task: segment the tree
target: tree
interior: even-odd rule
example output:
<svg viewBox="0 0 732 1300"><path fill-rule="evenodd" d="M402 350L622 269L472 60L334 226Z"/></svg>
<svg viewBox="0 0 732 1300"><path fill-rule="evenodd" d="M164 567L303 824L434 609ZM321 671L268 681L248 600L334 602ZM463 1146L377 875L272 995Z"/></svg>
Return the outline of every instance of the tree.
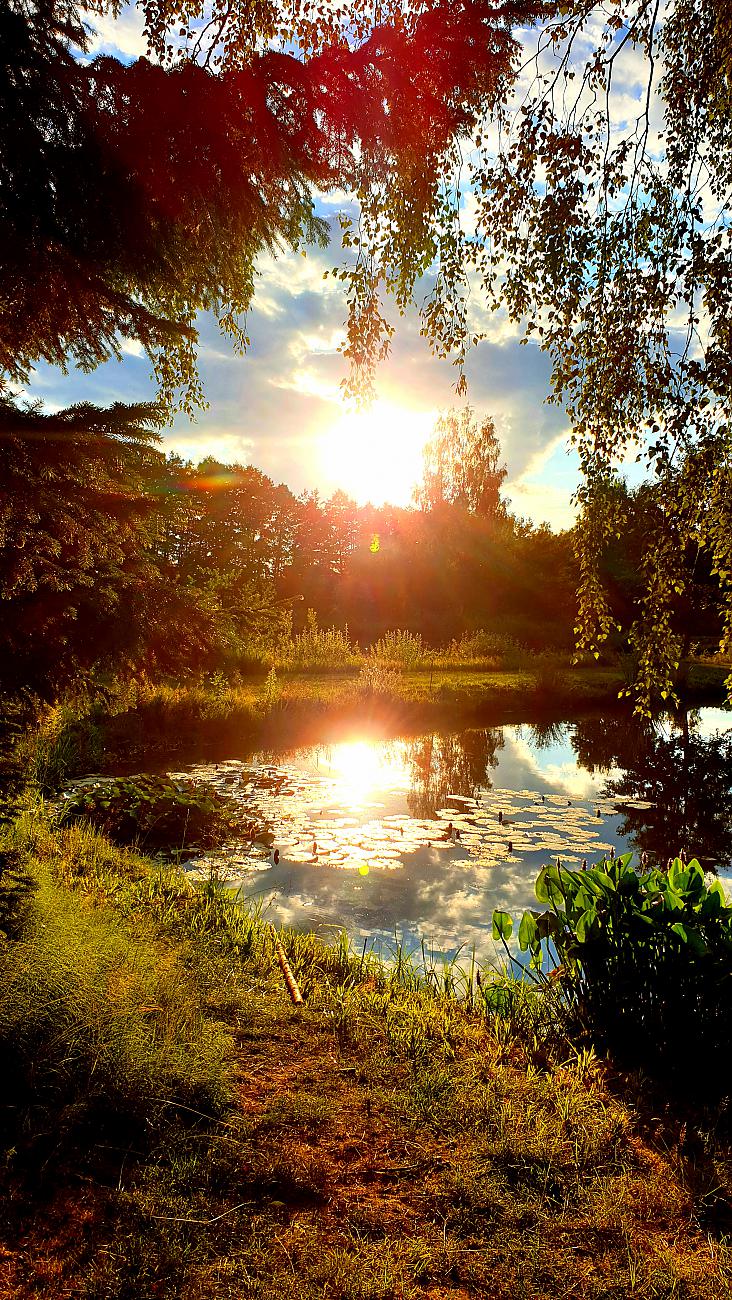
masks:
<svg viewBox="0 0 732 1300"><path fill-rule="evenodd" d="M507 473L505 466L500 465L501 451L494 424L488 416L479 422L470 406L465 406L458 412L452 411L439 419L423 453L423 479L414 494L416 503L422 510L433 510L445 505L454 505L484 518L506 518L506 508L500 497L500 489Z"/></svg>
<svg viewBox="0 0 732 1300"><path fill-rule="evenodd" d="M191 580L168 549L171 500L187 501L178 465L172 473L156 444L163 415L158 406L117 404L105 411L84 403L54 414L43 413L38 405L19 406L0 397L0 443L4 476L0 495L0 663L4 687L31 684L41 690L56 689L91 667L123 664L162 671L195 671L220 661L236 640L237 625L216 590L200 572Z"/></svg>
<svg viewBox="0 0 732 1300"><path fill-rule="evenodd" d="M471 129L482 104L494 100L511 71L516 49L509 27L539 7L521 0L495 5L476 0L403 5L387 0L377 26L357 0L327 10L315 0L293 7L272 1L255 7L231 0L141 0L151 55L126 66L111 57L79 58L88 48L87 18L119 11L117 0L95 0L83 8L76 0L0 0L0 373L20 381L39 357L63 366L71 359L86 369L119 352L120 339L137 338L151 355L165 401L177 399L190 413L203 399L195 368L195 314L209 308L241 348L248 343L245 320L254 292L256 256L265 249L325 238L326 229L313 210L313 187L355 190L378 205L388 229L392 286L431 251L431 217L438 204L442 163L457 137ZM351 351L356 363L370 308L364 296L365 263L359 262L354 273Z"/></svg>
<svg viewBox="0 0 732 1300"><path fill-rule="evenodd" d="M0 441L3 451L3 479L0 500L0 598L7 600L44 591L62 592L93 584L103 559L114 565L136 546L150 508L143 489L156 470L162 470L164 456L154 447L161 418L159 410L151 405L126 406L120 403L105 411L84 403L52 415L44 414L37 403L19 407L0 397Z"/></svg>
<svg viewBox="0 0 732 1300"><path fill-rule="evenodd" d="M727 639L732 631L732 425L732 286L730 210L732 187L732 24L725 0L613 0L612 4L567 0L552 6L527 65L528 88L519 105L501 101L495 121L480 129L469 173L475 196L475 227L453 223L450 255L457 278L438 287L424 324L439 351L455 350L460 364L470 329L464 315L455 334L455 297L465 302L478 281L492 306L501 306L552 358L554 400L563 402L572 424L584 471L578 539L580 569L579 644L596 653L615 625L598 568L604 546L624 528L608 486L619 456L636 453L657 483L666 507L647 536L641 568L646 595L631 631L642 669L638 684L640 708L647 711L653 694L671 692L681 644L670 628L669 611L684 582L684 560L689 546L707 551L727 597ZM645 77L637 118L624 121L628 99L613 92L626 55Z"/></svg>

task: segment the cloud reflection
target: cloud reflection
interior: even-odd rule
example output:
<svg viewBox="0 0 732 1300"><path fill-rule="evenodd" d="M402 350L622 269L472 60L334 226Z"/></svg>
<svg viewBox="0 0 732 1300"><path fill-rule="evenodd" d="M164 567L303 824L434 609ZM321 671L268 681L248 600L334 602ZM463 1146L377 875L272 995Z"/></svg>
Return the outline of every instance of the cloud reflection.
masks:
<svg viewBox="0 0 732 1300"><path fill-rule="evenodd" d="M224 879L248 898L257 898L276 922L327 934L344 928L356 945L366 940L388 956L397 939L415 947L423 940L437 957L475 948L480 963L495 962L500 956L491 937L491 913L496 906L516 914L535 903L534 882L540 866L557 857L577 866L584 855L595 861L611 846L625 847L618 833L619 815L609 803L597 818L598 793L605 776L582 768L572 747L573 728L565 726L553 729L477 728L460 733L432 733L413 740L373 741L358 736L336 744L195 768L196 774L245 800L257 818L271 826L279 855L278 863L264 850L238 845L213 858ZM205 874L212 855L190 865L194 874ZM580 789L592 798L578 799Z"/></svg>

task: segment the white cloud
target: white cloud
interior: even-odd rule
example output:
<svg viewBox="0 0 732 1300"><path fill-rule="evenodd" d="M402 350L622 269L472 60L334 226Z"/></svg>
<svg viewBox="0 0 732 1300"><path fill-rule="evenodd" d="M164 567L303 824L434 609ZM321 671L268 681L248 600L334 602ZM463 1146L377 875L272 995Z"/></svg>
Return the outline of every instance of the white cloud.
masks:
<svg viewBox="0 0 732 1300"><path fill-rule="evenodd" d="M125 5L117 18L109 14L87 13L84 19L93 32L89 45L89 54L93 56L100 54L109 54L127 61L148 55L148 48L144 33L144 21L142 10L135 5Z"/></svg>
<svg viewBox="0 0 732 1300"><path fill-rule="evenodd" d="M145 355L143 346L138 339L123 339L120 345L120 350L124 355L139 358Z"/></svg>

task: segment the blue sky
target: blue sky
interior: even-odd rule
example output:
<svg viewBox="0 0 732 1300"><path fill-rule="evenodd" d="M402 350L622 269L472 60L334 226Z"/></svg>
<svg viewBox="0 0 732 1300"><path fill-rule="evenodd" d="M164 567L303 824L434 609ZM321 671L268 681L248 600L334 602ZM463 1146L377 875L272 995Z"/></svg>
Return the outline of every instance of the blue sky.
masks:
<svg viewBox="0 0 732 1300"><path fill-rule="evenodd" d="M394 319L396 326L391 355L376 378L379 401L371 415L350 415L339 390L347 368L338 348L343 338L346 309L341 286L323 273L341 261L336 204L324 199L321 211L330 219L334 235L329 249L263 259L248 329L252 342L247 356L237 356L210 316L199 318L199 365L209 405L193 423L179 415L164 435L165 446L194 461L210 454L222 460L250 463L297 491L317 488L324 497L341 487L359 500L387 498L406 503L420 467L420 448L439 414L455 404L453 367L432 357L420 334L416 310ZM508 472L505 494L518 514L562 528L572 522L571 496L578 479L577 460L568 442L569 428L562 409L545 403L549 388L549 362L535 345L520 346L517 330L499 314L489 316L476 301L477 322L488 336L468 358L469 401L479 415L490 415L496 423ZM134 343L126 347L122 362L109 362L88 375L73 369L66 375L48 365L38 365L29 392L54 408L84 399L99 403L144 400L156 395L148 358ZM119 19L94 19L97 35L93 48L130 60L145 51L138 11L128 6Z"/></svg>

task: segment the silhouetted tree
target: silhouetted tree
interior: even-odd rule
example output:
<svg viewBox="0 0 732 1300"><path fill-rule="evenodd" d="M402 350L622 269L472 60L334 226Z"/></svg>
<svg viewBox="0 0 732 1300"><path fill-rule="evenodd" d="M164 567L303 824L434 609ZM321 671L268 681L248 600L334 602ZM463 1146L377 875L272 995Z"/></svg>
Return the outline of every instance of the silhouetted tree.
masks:
<svg viewBox="0 0 732 1300"><path fill-rule="evenodd" d="M493 421L487 416L480 421L469 405L458 411L452 411L439 419L423 453L423 477L414 494L416 503L424 510L433 510L445 505L454 505L485 518L501 518L506 516L506 508L500 496L500 490L507 474L506 467L500 464L501 450Z"/></svg>

